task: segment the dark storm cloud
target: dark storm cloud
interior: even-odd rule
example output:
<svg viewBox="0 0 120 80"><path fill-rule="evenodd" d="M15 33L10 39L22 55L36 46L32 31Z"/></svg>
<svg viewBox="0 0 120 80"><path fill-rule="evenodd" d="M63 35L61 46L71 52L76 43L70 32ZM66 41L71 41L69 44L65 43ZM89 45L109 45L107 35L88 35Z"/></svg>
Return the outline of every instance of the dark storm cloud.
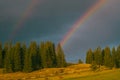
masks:
<svg viewBox="0 0 120 80"><path fill-rule="evenodd" d="M52 35L56 34L60 35L58 34L64 35L66 32L70 27L76 19L81 14L83 14L86 9L96 1L97 0L89 1L90 2L86 1L75 0L77 1L69 0L65 0L67 1L61 0L34 0L37 1L37 4L35 4L29 13L31 14L30 16L26 17L24 22L22 23L23 29L17 32L14 40L24 40L24 41L29 39L33 39L38 37L38 38L42 37L41 38ZM7 41L8 37L16 26L15 26L21 18L27 9L31 5L31 1L33 0L4 0L0 1L0 11L1 9L0 16L0 31L1 29L0 33L0 37L2 37L1 41ZM63 37L59 38L62 39L62 38ZM4 29L5 28L7 29Z"/></svg>

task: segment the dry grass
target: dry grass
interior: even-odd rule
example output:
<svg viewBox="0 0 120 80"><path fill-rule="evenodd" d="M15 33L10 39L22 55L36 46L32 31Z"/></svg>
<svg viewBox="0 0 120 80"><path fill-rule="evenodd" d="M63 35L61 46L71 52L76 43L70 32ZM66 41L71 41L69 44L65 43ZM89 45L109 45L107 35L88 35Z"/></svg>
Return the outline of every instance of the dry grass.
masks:
<svg viewBox="0 0 120 80"><path fill-rule="evenodd" d="M0 80L61 80L70 78L74 78L84 76L93 75L97 73L91 71L90 69L90 65L88 64L76 64L78 65L73 65L66 68L48 68L36 71L29 73L15 72L17 73L10 73L4 74L0 73ZM3 71L1 70L0 70L1 73Z"/></svg>

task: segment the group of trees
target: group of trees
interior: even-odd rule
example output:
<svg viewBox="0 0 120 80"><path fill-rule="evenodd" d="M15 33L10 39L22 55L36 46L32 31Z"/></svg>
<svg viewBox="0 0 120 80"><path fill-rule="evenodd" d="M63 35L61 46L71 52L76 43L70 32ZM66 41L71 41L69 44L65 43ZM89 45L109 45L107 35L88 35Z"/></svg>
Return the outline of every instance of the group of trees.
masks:
<svg viewBox="0 0 120 80"><path fill-rule="evenodd" d="M4 47L3 47L0 42L0 68L4 68L4 71L7 72L18 72L16 71L30 72L35 70L44 68L59 67L64 67L66 66L66 62L65 58L64 53L59 43L56 48L55 45L51 42L49 41L45 42L41 42L40 45L37 45L37 44L35 41L31 42L29 46L26 46L26 44L22 44L18 42L17 43L13 45L12 43L6 43L5 42Z"/></svg>
<svg viewBox="0 0 120 80"><path fill-rule="evenodd" d="M116 68L120 68L120 44L117 48L113 47L112 50L111 50L109 46L108 46L103 49L99 48L101 47L96 48L93 52L92 49L90 49L87 51L86 58L86 63L91 64L95 64L99 66L100 67L101 66L105 66L109 68L114 68L112 67Z"/></svg>

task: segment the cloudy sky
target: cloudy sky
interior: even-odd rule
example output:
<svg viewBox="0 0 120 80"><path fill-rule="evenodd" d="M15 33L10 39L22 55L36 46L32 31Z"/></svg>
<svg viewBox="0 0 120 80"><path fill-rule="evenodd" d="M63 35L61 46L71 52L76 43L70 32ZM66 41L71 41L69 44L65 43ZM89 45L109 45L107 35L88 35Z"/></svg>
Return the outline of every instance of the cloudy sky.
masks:
<svg viewBox="0 0 120 80"><path fill-rule="evenodd" d="M17 41L29 43L31 41L36 41L38 42L50 40L54 42L56 44L60 42L64 37L66 34L79 18L83 16L90 7L100 0L0 0L0 41L3 43L10 40L10 39L14 41L15 42ZM90 15L90 17L85 21L83 25L79 27L76 31L65 44L63 47L66 57L68 61L77 61L79 58L84 59L85 57L86 51L90 48L94 49L98 46L104 47L108 45L111 46L115 46L119 44L120 44L120 9L119 11L120 5L120 0L105 0L107 1L100 9L95 11L94 14Z"/></svg>

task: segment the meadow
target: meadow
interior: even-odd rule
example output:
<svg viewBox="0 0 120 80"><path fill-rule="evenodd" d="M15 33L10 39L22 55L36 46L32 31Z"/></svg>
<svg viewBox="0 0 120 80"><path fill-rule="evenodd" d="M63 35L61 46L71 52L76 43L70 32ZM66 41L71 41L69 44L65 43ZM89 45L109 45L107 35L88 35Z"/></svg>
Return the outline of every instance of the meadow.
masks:
<svg viewBox="0 0 120 80"><path fill-rule="evenodd" d="M91 71L90 66L89 64L76 64L78 65L74 65L64 68L48 68L36 71L29 73L18 72L14 73L2 73L2 69L0 69L0 80L119 80L120 78L119 73L120 75L120 71L119 69L115 69L111 70L103 68L99 71Z"/></svg>

